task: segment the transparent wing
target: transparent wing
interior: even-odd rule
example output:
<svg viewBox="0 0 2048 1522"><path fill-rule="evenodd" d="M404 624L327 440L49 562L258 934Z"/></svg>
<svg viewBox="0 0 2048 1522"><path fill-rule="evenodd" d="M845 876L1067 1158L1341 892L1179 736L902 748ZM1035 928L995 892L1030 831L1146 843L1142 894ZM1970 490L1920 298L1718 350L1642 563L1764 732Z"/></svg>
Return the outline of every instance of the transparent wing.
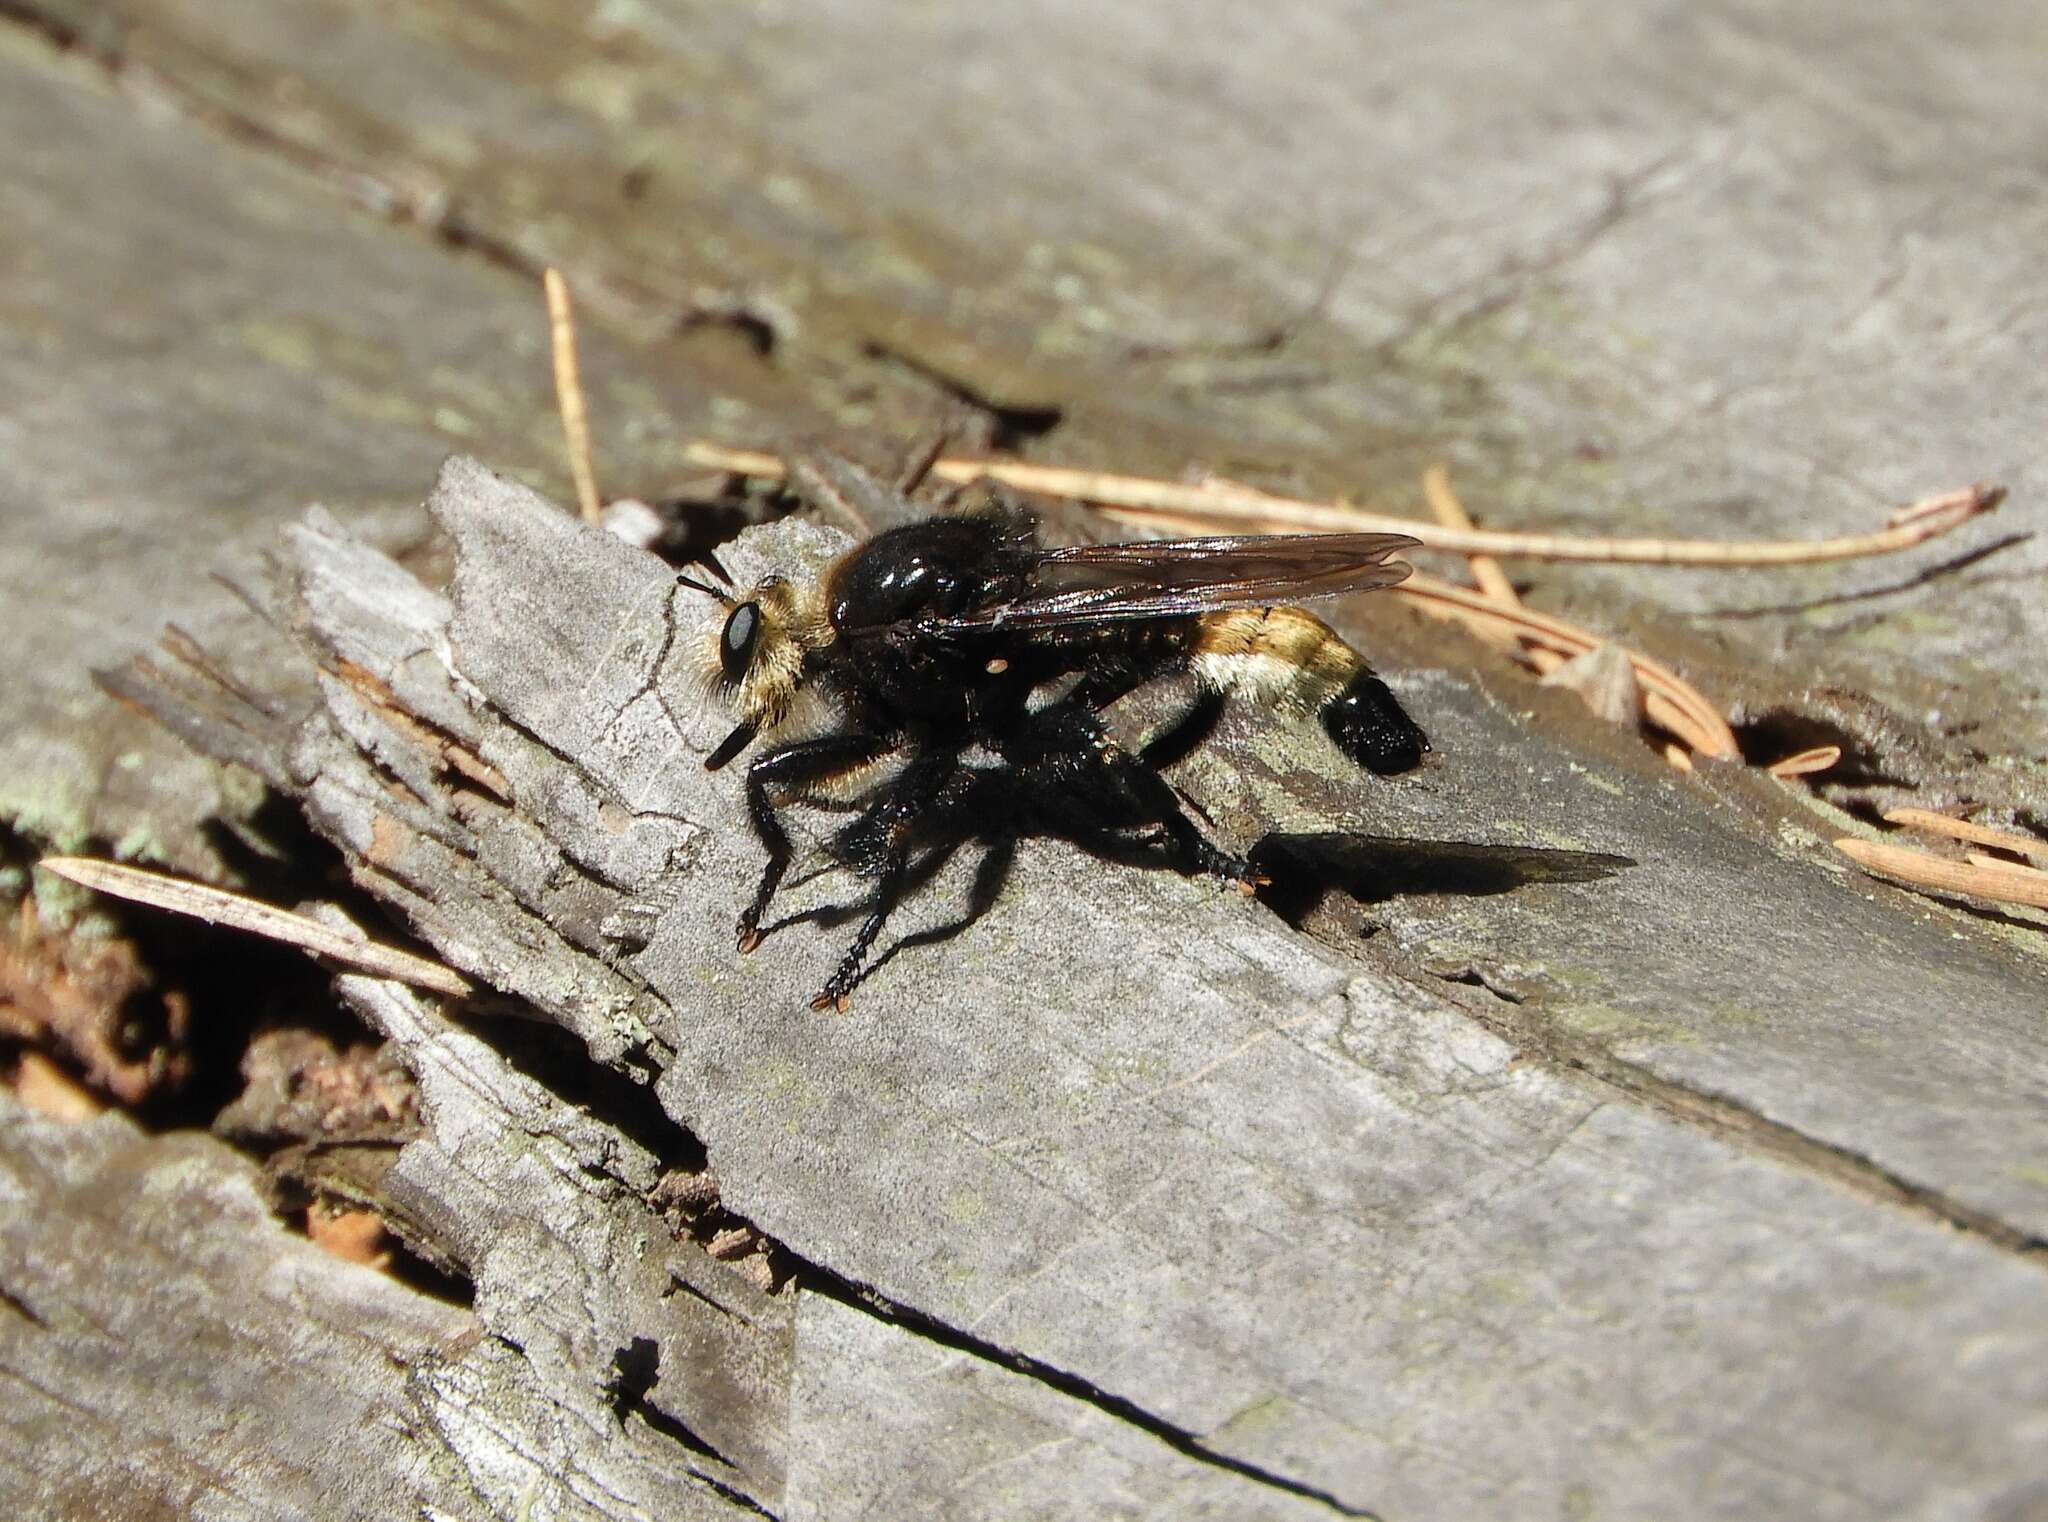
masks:
<svg viewBox="0 0 2048 1522"><path fill-rule="evenodd" d="M1412 568L1386 557L1420 543L1405 535L1378 533L1216 537L1068 547L1040 551L1024 588L1015 596L960 615L919 621L919 627L934 631L1095 624L1190 615L1229 608L1280 605L1391 586L1406 578Z"/></svg>

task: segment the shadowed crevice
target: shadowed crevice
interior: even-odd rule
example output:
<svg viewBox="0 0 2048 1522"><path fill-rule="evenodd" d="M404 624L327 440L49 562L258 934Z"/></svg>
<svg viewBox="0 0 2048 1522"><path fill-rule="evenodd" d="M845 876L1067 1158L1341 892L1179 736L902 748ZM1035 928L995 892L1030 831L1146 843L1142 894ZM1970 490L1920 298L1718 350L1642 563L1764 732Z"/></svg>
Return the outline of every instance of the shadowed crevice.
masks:
<svg viewBox="0 0 2048 1522"><path fill-rule="evenodd" d="M638 1417L648 1428L684 1448L688 1452L736 1473L737 1469L727 1457L682 1420L657 1405L649 1397L659 1382L661 1344L648 1337L637 1337L614 1352L608 1396L613 1412L623 1424L630 1417ZM690 1473L728 1502L770 1519L776 1516L749 1495L693 1464Z"/></svg>
<svg viewBox="0 0 2048 1522"><path fill-rule="evenodd" d="M941 371L924 359L872 340L861 346L865 357L907 372L989 420L988 448L995 453L1009 453L1050 434L1064 421L1064 409L1057 406L1007 403L991 397L957 377Z"/></svg>

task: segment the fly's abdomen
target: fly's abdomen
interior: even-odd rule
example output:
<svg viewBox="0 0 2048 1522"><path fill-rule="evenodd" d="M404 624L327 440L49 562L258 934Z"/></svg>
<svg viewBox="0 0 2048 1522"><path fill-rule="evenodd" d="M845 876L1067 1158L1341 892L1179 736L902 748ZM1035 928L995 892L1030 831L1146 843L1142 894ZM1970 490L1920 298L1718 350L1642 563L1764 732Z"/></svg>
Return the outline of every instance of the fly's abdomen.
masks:
<svg viewBox="0 0 2048 1522"><path fill-rule="evenodd" d="M1347 643L1318 618L1295 607L1214 612L1200 617L1190 664L1201 682L1221 693L1301 720L1315 713L1327 735L1347 756L1379 775L1397 774L1415 767L1430 748L1424 732L1405 712L1392 692Z"/></svg>
<svg viewBox="0 0 2048 1522"><path fill-rule="evenodd" d="M1385 682L1362 664L1358 672L1319 710L1322 727L1340 749L1379 776L1399 774L1417 766L1430 748L1426 735L1402 707Z"/></svg>

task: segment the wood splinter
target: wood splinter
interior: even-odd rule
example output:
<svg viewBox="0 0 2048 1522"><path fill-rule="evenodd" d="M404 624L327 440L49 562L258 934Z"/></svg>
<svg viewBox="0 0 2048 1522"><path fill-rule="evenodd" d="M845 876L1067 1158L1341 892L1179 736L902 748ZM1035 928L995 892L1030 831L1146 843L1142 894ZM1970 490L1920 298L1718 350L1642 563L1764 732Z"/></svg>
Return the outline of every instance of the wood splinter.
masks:
<svg viewBox="0 0 2048 1522"><path fill-rule="evenodd" d="M452 997L466 997L474 990L468 981L448 967L294 911L178 877L94 859L60 856L43 858L39 865L64 879L111 896L253 933L375 975Z"/></svg>

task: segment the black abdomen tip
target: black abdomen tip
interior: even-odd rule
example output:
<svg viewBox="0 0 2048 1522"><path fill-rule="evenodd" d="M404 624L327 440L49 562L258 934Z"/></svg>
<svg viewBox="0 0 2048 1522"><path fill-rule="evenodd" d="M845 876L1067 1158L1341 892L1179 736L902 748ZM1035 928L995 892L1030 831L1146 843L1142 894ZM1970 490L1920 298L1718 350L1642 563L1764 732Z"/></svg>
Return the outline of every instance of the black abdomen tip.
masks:
<svg viewBox="0 0 2048 1522"><path fill-rule="evenodd" d="M1339 693L1323 706L1320 717L1325 731L1341 750L1377 775L1394 775L1416 767L1430 748L1426 735L1402 708L1387 684L1369 671L1359 671Z"/></svg>

